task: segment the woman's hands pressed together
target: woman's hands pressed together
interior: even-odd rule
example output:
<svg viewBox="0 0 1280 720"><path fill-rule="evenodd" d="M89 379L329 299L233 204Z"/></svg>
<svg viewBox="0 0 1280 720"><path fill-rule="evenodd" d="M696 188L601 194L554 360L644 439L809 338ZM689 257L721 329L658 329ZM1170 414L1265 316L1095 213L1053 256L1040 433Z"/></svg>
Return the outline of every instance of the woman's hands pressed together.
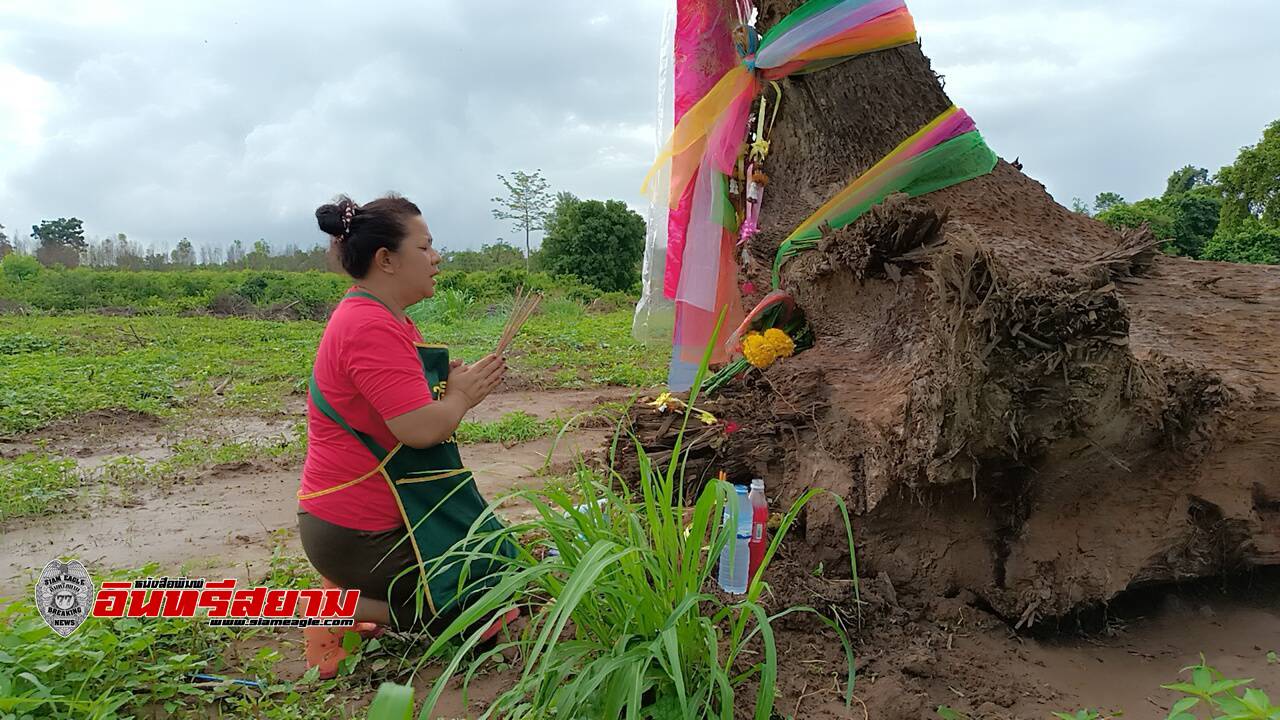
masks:
<svg viewBox="0 0 1280 720"><path fill-rule="evenodd" d="M497 354L492 354L471 365L451 361L450 372L443 396L436 402L431 402L415 410L386 420L388 427L399 441L413 448L427 448L446 441L453 435L466 413L485 399L501 382L505 376L506 368L505 360Z"/></svg>
<svg viewBox="0 0 1280 720"><path fill-rule="evenodd" d="M481 402L501 383L507 369L504 358L496 354L491 354L472 364L459 364L451 369L445 391L446 396L459 393L466 399L468 408L473 408Z"/></svg>

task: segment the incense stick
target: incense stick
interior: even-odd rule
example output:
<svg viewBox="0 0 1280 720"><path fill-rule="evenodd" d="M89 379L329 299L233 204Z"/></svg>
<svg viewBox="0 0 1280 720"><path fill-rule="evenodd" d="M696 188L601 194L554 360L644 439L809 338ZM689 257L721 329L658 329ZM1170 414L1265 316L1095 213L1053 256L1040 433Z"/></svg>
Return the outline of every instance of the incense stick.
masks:
<svg viewBox="0 0 1280 720"><path fill-rule="evenodd" d="M499 356L503 355L522 327L536 309L542 298L542 294L525 293L523 288L518 288L516 294L512 311L509 317L495 352Z"/></svg>

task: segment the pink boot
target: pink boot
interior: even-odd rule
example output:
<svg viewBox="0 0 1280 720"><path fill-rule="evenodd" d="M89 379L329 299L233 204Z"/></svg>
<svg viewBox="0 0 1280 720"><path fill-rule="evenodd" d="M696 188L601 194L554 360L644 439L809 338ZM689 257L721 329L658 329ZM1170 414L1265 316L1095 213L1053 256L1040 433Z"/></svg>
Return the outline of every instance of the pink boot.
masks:
<svg viewBox="0 0 1280 720"><path fill-rule="evenodd" d="M319 667L319 678L328 679L336 676L340 661L348 656L341 644L346 632L351 631L357 632L365 639L377 637L383 634L384 628L372 622L359 622L350 627L326 627L314 626L304 628L305 656L307 667ZM328 589L339 588L336 584L322 577L322 587Z"/></svg>

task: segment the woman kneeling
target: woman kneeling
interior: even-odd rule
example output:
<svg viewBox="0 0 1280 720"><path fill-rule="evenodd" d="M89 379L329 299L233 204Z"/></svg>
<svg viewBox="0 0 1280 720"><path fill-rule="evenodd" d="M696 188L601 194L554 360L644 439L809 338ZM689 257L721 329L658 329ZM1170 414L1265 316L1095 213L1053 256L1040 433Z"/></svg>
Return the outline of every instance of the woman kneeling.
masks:
<svg viewBox="0 0 1280 720"><path fill-rule="evenodd" d="M308 409L308 448L299 491L299 529L304 551L328 586L360 590L355 620L365 633L384 625L400 630L439 631L459 613L468 596L484 587L484 578L497 569L497 559L463 566L446 556L486 512L486 503L461 459L454 433L465 414L485 399L502 380L506 370L504 359L493 354L469 366L450 359L446 346L426 343L405 309L433 295L441 258L417 205L394 195L361 206L344 197L315 211L320 229L331 236L333 252L356 282L333 312L319 345L310 385ZM340 645L344 629L306 628L308 666L318 666L322 677L332 676L344 654ZM501 524L489 514L478 530L500 531ZM511 548L504 543L494 555L510 555ZM492 625L487 634L495 633L507 617Z"/></svg>

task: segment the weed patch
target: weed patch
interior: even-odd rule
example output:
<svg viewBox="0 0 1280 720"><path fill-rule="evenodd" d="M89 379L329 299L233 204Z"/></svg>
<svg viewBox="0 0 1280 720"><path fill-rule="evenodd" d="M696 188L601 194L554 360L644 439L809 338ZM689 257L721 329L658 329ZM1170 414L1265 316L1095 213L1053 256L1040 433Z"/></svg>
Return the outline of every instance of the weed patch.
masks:
<svg viewBox="0 0 1280 720"><path fill-rule="evenodd" d="M0 522L19 517L39 514L56 505L60 505L75 497L83 478L74 460L49 456L41 453L28 453L11 460L0 459Z"/></svg>

